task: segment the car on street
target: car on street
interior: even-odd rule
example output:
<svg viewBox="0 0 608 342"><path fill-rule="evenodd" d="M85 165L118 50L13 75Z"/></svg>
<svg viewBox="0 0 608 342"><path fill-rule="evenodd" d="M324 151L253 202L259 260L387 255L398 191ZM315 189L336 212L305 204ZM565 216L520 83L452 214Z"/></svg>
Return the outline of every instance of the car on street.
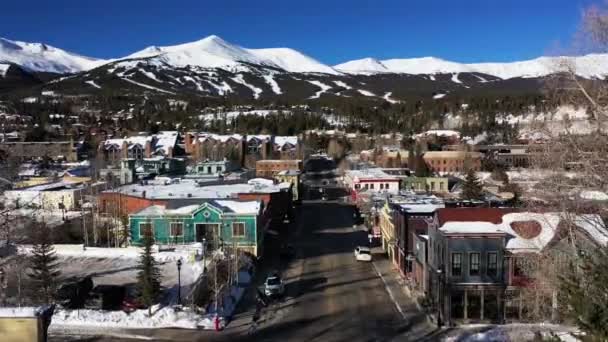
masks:
<svg viewBox="0 0 608 342"><path fill-rule="evenodd" d="M355 257L357 261L362 261L371 262L372 258L371 251L369 247L367 247L359 246L355 248L354 253Z"/></svg>
<svg viewBox="0 0 608 342"><path fill-rule="evenodd" d="M278 274L274 273L269 275L266 280L264 284L264 294L268 297L276 297L284 295L284 285L282 280Z"/></svg>

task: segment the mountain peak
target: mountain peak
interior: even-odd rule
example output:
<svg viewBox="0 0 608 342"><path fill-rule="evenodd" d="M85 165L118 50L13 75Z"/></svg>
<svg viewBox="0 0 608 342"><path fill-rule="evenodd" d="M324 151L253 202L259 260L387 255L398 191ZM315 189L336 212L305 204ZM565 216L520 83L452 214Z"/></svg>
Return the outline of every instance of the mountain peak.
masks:
<svg viewBox="0 0 608 342"><path fill-rule="evenodd" d="M365 58L351 61L334 66L335 69L348 73L352 72L365 74L368 73L378 73L389 72L386 66L380 61L374 58L370 57Z"/></svg>
<svg viewBox="0 0 608 342"><path fill-rule="evenodd" d="M88 70L105 63L105 61L86 57L56 48L52 46L42 43L32 43L19 41L15 41L4 38L0 38L0 61L16 64L28 70L39 72L68 73L77 72Z"/></svg>

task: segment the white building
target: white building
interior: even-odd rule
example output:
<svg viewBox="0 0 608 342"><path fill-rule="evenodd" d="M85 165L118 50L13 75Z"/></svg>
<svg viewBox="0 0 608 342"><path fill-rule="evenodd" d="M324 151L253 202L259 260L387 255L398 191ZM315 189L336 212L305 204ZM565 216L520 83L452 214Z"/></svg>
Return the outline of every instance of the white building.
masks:
<svg viewBox="0 0 608 342"><path fill-rule="evenodd" d="M19 207L32 207L50 210L56 209L75 210L80 208L82 203L86 200L85 196L95 196L106 189L106 182L99 182L88 185L83 183L73 183L65 181L61 181L53 183L12 190L5 191L4 195L7 201Z"/></svg>
<svg viewBox="0 0 608 342"><path fill-rule="evenodd" d="M345 185L352 190L359 192L360 191L367 191L388 193L395 194L399 193L400 184L400 180L399 178L386 173L379 168L369 168L371 169L359 170L348 170L345 172L344 181Z"/></svg>

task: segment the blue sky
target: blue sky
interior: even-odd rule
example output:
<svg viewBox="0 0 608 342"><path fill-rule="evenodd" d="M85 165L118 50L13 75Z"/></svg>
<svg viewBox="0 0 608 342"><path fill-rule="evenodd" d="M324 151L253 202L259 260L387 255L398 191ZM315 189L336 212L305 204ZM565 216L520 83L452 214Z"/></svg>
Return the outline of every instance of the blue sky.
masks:
<svg viewBox="0 0 608 342"><path fill-rule="evenodd" d="M163 0L29 0L3 0L0 10L0 37L17 40L41 42L89 56L103 58L124 56L150 45L169 45L197 40L214 33L228 41L250 48L287 46L301 51L327 64L335 64L349 60L371 56L379 59L434 56L460 62L507 61L527 59L554 52L557 46L566 45L576 28L582 9L594 1L590 0L380 0L374 1L352 0L267 0L201 0L195 1Z"/></svg>

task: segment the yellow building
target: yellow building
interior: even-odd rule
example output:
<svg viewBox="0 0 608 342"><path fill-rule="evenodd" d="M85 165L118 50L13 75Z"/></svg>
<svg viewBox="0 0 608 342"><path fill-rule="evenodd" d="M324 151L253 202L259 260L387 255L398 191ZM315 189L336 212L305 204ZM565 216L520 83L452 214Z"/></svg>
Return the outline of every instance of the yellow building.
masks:
<svg viewBox="0 0 608 342"><path fill-rule="evenodd" d="M395 257L394 253L395 235L395 229L393 221L392 215L387 202L380 211L379 216L379 223L382 236L382 247L384 251L388 254L389 258L394 259Z"/></svg>
<svg viewBox="0 0 608 342"><path fill-rule="evenodd" d="M402 188L407 190L411 190L419 192L446 193L450 192L449 191L449 185L447 177L408 177L402 179Z"/></svg>
<svg viewBox="0 0 608 342"><path fill-rule="evenodd" d="M48 184L58 181L63 181L69 183L87 183L91 181L91 177L83 177L65 176L60 178L48 177L31 177L25 180L20 181L15 183L14 186L15 189L22 188L30 187L39 185Z"/></svg>
<svg viewBox="0 0 608 342"><path fill-rule="evenodd" d="M299 191L298 191L300 180L300 171L294 170L285 170L278 172L274 177L277 181L281 183L286 182L293 184L292 191L293 197L293 201L298 201L299 197Z"/></svg>
<svg viewBox="0 0 608 342"><path fill-rule="evenodd" d="M41 312L36 308L29 307L15 308L0 308L0 341L7 342L46 341L46 330L48 326L45 322L47 314ZM50 315L53 313L49 311Z"/></svg>

